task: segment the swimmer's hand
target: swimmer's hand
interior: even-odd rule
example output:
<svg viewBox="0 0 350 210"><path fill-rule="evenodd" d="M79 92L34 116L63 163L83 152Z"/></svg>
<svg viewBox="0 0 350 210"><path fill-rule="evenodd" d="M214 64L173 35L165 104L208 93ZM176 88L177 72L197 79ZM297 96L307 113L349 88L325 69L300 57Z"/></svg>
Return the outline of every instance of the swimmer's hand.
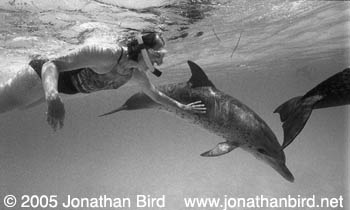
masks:
<svg viewBox="0 0 350 210"><path fill-rule="evenodd" d="M62 128L64 123L65 111L64 105L59 96L58 93L46 97L47 105L48 103L47 120L48 124L52 127L54 131L56 131L58 126L61 129Z"/></svg>
<svg viewBox="0 0 350 210"><path fill-rule="evenodd" d="M200 101L198 101L185 105L182 106L184 107L180 107L184 110L189 111L196 113L203 114L207 113L206 112L206 108L204 104Z"/></svg>

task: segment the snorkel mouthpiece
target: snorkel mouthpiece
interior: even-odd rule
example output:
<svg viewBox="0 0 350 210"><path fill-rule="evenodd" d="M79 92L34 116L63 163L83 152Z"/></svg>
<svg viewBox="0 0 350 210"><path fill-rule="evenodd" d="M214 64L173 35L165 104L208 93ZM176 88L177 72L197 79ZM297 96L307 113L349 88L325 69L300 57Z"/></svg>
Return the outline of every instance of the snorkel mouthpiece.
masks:
<svg viewBox="0 0 350 210"><path fill-rule="evenodd" d="M154 71L151 72L156 76L159 77L162 75L162 72L159 70L155 68L154 67Z"/></svg>
<svg viewBox="0 0 350 210"><path fill-rule="evenodd" d="M137 35L137 40L141 48L141 53L148 68L155 76L160 77L162 73L161 71L155 68L154 67L152 64L147 52L144 45L141 35L139 35L138 37Z"/></svg>

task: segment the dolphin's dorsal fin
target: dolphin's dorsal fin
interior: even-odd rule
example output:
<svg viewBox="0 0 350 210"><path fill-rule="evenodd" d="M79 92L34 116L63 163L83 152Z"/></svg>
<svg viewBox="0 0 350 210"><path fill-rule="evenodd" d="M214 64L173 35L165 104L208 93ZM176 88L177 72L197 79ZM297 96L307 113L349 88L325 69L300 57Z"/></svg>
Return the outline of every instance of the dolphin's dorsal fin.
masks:
<svg viewBox="0 0 350 210"><path fill-rule="evenodd" d="M191 70L192 75L189 81L192 85L192 88L201 87L215 87L213 83L209 80L207 76L202 69L202 68L192 61L188 60L188 64Z"/></svg>

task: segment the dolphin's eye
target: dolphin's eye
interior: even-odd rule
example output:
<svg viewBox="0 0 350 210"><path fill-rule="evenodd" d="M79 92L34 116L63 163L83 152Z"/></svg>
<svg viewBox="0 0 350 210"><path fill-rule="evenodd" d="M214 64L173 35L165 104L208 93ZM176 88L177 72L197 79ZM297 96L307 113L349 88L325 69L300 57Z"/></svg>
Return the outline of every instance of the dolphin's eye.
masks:
<svg viewBox="0 0 350 210"><path fill-rule="evenodd" d="M265 150L261 148L260 147L257 151L262 154L267 154Z"/></svg>

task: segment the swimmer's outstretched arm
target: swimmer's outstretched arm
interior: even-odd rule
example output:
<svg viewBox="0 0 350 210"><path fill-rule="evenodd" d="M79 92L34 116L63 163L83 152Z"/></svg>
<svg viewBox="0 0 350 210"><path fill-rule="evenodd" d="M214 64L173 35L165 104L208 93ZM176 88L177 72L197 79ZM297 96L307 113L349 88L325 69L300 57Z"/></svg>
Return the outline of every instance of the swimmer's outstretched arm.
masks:
<svg viewBox="0 0 350 210"><path fill-rule="evenodd" d="M145 72L141 70L135 69L133 75L134 80L142 87L144 93L148 95L150 97L155 101L163 105L167 106L171 106L185 110L203 114L206 113L206 109L204 103L203 105L201 101L197 101L186 105L179 102L169 97L157 89L149 80Z"/></svg>

